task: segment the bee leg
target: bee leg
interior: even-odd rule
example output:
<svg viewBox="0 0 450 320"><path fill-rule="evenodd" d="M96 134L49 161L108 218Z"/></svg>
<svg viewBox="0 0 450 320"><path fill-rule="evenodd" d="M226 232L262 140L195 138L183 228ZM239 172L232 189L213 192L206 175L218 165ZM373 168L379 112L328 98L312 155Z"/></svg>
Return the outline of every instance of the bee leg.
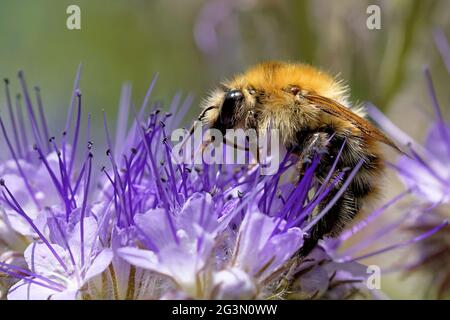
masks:
<svg viewBox="0 0 450 320"><path fill-rule="evenodd" d="M249 128L257 130L258 128L258 115L256 111L250 110L247 114L245 118L245 128Z"/></svg>
<svg viewBox="0 0 450 320"><path fill-rule="evenodd" d="M314 156L319 155L326 154L328 149L328 134L323 132L317 132L309 135L304 139L303 137L303 142L294 148L294 153L299 154L299 159L296 164L296 168L299 175L298 182L302 179L306 168L311 164ZM299 152L296 151L299 150Z"/></svg>

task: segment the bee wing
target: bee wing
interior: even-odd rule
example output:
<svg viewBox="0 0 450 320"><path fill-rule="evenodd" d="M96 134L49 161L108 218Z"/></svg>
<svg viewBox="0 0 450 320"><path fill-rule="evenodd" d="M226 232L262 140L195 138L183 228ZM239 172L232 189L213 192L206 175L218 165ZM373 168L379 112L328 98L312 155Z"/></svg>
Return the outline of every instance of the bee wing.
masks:
<svg viewBox="0 0 450 320"><path fill-rule="evenodd" d="M314 105L322 111L331 115L337 118L345 120L350 122L362 132L369 137L375 140L383 143L390 146L398 151L403 154L405 154L397 145L375 126L367 120L359 116L346 107L334 100L318 95L309 94L304 97L309 101L314 103Z"/></svg>

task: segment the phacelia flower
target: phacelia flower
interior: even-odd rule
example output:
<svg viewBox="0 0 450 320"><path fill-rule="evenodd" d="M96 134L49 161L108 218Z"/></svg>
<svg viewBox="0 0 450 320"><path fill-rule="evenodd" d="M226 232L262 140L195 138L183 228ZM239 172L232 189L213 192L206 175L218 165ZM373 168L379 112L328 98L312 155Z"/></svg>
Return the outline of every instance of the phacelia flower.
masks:
<svg viewBox="0 0 450 320"><path fill-rule="evenodd" d="M369 112L373 119L403 145L407 146L409 156L402 156L397 162L389 165L396 171L405 185L415 196L410 202L410 208L415 214L415 218L404 226L410 231L416 233L421 233L425 230L439 226L443 220L448 220L450 216L449 212L450 206L450 123L444 119L434 87L430 71L426 66L424 70L425 79L435 116L435 120L430 126L423 144L415 141L384 116L373 106L369 107ZM442 231L418 244L419 257L414 261L403 266L404 270L411 271L419 269L429 269L432 287L438 288L433 294L441 299L450 292L450 242L449 226L445 226ZM436 44L447 67L449 67L450 55L449 45L442 30L438 29L434 33Z"/></svg>
<svg viewBox="0 0 450 320"><path fill-rule="evenodd" d="M287 153L275 175L261 175L258 163L241 165L200 163L192 164L174 161L174 144L169 134L180 125L190 105L191 96L182 101L177 95L166 112L161 111L159 104L149 102L156 77L152 82L139 110L135 110L130 100L130 88L125 85L121 99L116 136L112 138L104 113L106 152L95 152L90 136L90 114L85 129L81 127L82 97L79 85L80 69L76 78L64 132L59 138L51 136L45 120L45 113L37 90L37 116L22 73L19 74L31 133L24 129L20 106L12 107L6 82L6 95L10 121L8 127L4 117L0 119L1 128L10 156L0 164L0 226L1 230L0 291L10 299L312 299L333 299L361 297L380 297L364 284L368 277L365 266L358 262L366 256L357 256L358 248L340 255L337 250L350 233L339 239L322 241L306 258L297 254L312 228L328 211L338 199L362 164L342 172L334 171L334 165L327 178L320 183L313 178L321 156L320 151L307 163L301 180L290 174L296 161ZM444 226L440 225L405 243L396 244L377 250L373 255L413 243L430 236ZM320 205L337 183L341 184L340 190L323 209ZM353 231L363 229L390 204L376 211ZM100 170L94 169L93 156L105 165ZM135 119L128 129L128 114Z"/></svg>

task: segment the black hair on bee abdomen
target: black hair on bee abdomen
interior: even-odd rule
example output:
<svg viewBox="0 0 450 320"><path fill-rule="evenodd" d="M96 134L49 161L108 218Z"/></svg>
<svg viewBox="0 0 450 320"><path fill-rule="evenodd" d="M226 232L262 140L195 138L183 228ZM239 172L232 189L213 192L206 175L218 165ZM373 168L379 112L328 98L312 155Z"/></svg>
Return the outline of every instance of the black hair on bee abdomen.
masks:
<svg viewBox="0 0 450 320"><path fill-rule="evenodd" d="M365 141L359 137L349 136L342 136L335 134L328 141L326 148L326 153L322 155L316 174L316 178L322 183L329 173L338 155L341 148L343 148L335 169L332 180L338 176L341 172L345 171L344 175L329 193L319 206L319 212L333 199L350 173L361 160L363 162L362 166L353 178L346 190L326 214L313 228L300 253L305 255L314 248L318 241L325 236L337 237L344 228L350 224L355 217L362 209L367 199L378 192L378 176L382 169L383 163L380 157L375 154L368 153L369 147Z"/></svg>

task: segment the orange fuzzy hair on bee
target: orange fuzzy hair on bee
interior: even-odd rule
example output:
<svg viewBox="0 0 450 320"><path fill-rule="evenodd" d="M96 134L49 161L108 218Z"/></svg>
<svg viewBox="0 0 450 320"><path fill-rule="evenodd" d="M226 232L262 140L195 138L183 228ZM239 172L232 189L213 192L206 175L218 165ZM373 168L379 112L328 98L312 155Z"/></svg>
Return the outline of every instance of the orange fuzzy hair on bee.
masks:
<svg viewBox="0 0 450 320"><path fill-rule="evenodd" d="M225 83L229 85L245 87L244 86L249 84L255 87L265 88L265 90L269 90L273 93L279 92L279 88L286 88L295 85L305 92L314 92L319 95L335 100L349 107L347 99L348 97L348 87L341 81L337 81L328 74L306 64L275 62L272 61L259 64L248 70L245 74L236 76L233 80Z"/></svg>
<svg viewBox="0 0 450 320"><path fill-rule="evenodd" d="M364 118L363 109L353 107L349 101L348 87L328 74L308 65L279 62L266 62L252 67L246 72L224 82L203 101L203 111L198 118L208 127L224 131L235 128L252 129L264 134L269 128L279 130L281 143L289 150L299 157L299 175L303 172L302 164L319 149L324 154L321 158L318 172L315 177L320 182L324 181L338 154L342 151L336 165L336 175L354 167L362 160L363 164L345 192L332 208L314 227L305 243L303 254L307 254L315 245L319 239L326 235L335 236L354 219L357 214L366 206L367 200L379 192L379 179L383 170L383 155L379 147L380 142L391 146L399 150L381 131ZM321 208L337 193L343 181L336 184L329 197L320 204Z"/></svg>

